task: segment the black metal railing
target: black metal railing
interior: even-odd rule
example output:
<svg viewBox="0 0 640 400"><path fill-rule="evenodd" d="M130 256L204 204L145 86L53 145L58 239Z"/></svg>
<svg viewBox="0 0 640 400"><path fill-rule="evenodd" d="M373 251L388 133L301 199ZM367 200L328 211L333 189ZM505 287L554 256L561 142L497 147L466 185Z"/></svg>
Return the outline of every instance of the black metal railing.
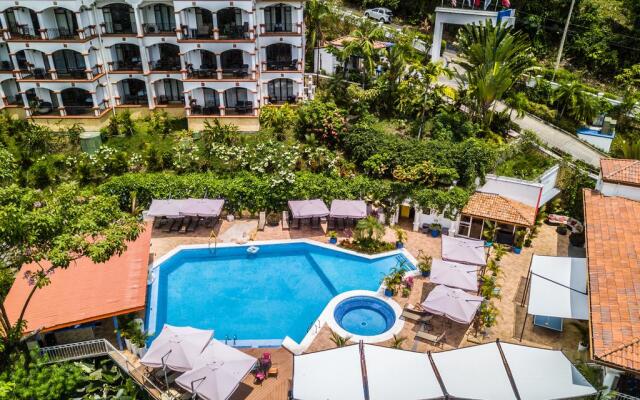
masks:
<svg viewBox="0 0 640 400"><path fill-rule="evenodd" d="M219 39L248 39L249 37L248 28L248 24L242 25L237 25L231 24L229 25L225 25L220 27L219 34Z"/></svg>
<svg viewBox="0 0 640 400"><path fill-rule="evenodd" d="M138 61L121 61L117 60L119 61L114 61L112 65L112 70L115 71L142 71L143 69L142 62Z"/></svg>
<svg viewBox="0 0 640 400"><path fill-rule="evenodd" d="M70 40L79 39L79 35L78 35L77 31L72 28L63 27L65 28L47 28L47 31L46 31L48 39L65 39Z"/></svg>
<svg viewBox="0 0 640 400"><path fill-rule="evenodd" d="M10 61L2 60L4 61L0 61L0 71L12 71L14 68L13 63Z"/></svg>
<svg viewBox="0 0 640 400"><path fill-rule="evenodd" d="M73 104L75 105L65 105L64 107L67 115L84 115L88 114L93 113L93 106L81 105L77 105Z"/></svg>
<svg viewBox="0 0 640 400"><path fill-rule="evenodd" d="M85 67L77 67L79 68L57 70L57 74L58 78L62 78L62 79L66 78L75 79L87 79L87 76Z"/></svg>
<svg viewBox="0 0 640 400"><path fill-rule="evenodd" d="M30 39L37 39L41 38L40 34L32 27L25 25L19 25L21 26L10 27L9 31L13 39L19 38Z"/></svg>
<svg viewBox="0 0 640 400"><path fill-rule="evenodd" d="M231 66L225 67L223 64L222 71L223 77L228 78L226 77L237 78L244 78L248 76L249 72L249 68L247 64L240 66Z"/></svg>
<svg viewBox="0 0 640 400"><path fill-rule="evenodd" d="M148 23L143 25L143 29L145 34L152 34L171 33L175 33L175 24L165 23Z"/></svg>
<svg viewBox="0 0 640 400"><path fill-rule="evenodd" d="M274 71L294 71L298 70L298 60L294 59L289 61L277 61L271 60L267 57L267 70Z"/></svg>
<svg viewBox="0 0 640 400"><path fill-rule="evenodd" d="M245 101L240 100L236 102L235 106L226 108L227 112L241 114L245 114L249 113L253 111L253 105L252 101L247 100Z"/></svg>
<svg viewBox="0 0 640 400"><path fill-rule="evenodd" d="M195 104L191 105L191 114L198 115L219 115L220 113L219 106L216 102L212 101L207 101L204 106L199 104Z"/></svg>
<svg viewBox="0 0 640 400"><path fill-rule="evenodd" d="M6 101L8 105L23 105L23 100L21 96L17 95L8 95L10 96L6 96Z"/></svg>
<svg viewBox="0 0 640 400"><path fill-rule="evenodd" d="M130 21L131 22L119 23L104 23L105 31L106 34L137 34L136 29L134 24Z"/></svg>
<svg viewBox="0 0 640 400"><path fill-rule="evenodd" d="M160 60L156 61L150 61L150 69L153 71L179 71L181 67L179 61L169 60Z"/></svg>
<svg viewBox="0 0 640 400"><path fill-rule="evenodd" d="M210 68L190 69L187 73L187 77L190 79L213 79L217 77L217 70L214 66Z"/></svg>
<svg viewBox="0 0 640 400"><path fill-rule="evenodd" d="M34 69L27 70L23 70L21 71L22 79L38 79L45 80L52 79L51 73L47 72L44 68L32 68Z"/></svg>
<svg viewBox="0 0 640 400"><path fill-rule="evenodd" d="M166 105L172 103L184 103L184 96L180 95L159 95L157 98L157 104L162 105Z"/></svg>
<svg viewBox="0 0 640 400"><path fill-rule="evenodd" d="M211 39L214 37L213 32L213 26L209 25L202 25L197 28L183 27L183 39Z"/></svg>
<svg viewBox="0 0 640 400"><path fill-rule="evenodd" d="M293 23L289 22L285 23L266 23L265 26L265 32L270 33L285 32L293 32Z"/></svg>
<svg viewBox="0 0 640 400"><path fill-rule="evenodd" d="M122 104L127 105L147 105L148 103L148 98L146 94L142 94L144 95L125 95L122 100Z"/></svg>
<svg viewBox="0 0 640 400"><path fill-rule="evenodd" d="M290 103L294 103L297 101L297 97L293 95L289 96L270 96L269 95L268 100L270 104L279 104Z"/></svg>

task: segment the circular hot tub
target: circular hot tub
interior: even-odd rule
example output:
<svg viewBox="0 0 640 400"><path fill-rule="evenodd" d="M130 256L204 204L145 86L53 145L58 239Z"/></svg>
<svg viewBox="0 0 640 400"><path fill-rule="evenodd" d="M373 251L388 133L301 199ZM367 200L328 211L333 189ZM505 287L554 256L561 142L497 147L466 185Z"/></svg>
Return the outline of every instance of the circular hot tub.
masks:
<svg viewBox="0 0 640 400"><path fill-rule="evenodd" d="M380 335L390 330L396 322L397 318L396 314L391 306L384 301L375 297L367 296L354 296L341 301L335 308L334 313L335 320L340 327L351 334L361 336L375 336Z"/></svg>

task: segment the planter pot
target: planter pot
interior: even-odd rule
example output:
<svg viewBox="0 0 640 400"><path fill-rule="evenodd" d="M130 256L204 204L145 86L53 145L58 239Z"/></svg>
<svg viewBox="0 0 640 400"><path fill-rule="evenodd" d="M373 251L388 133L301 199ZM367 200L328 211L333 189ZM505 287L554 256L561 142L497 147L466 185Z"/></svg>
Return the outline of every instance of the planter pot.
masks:
<svg viewBox="0 0 640 400"><path fill-rule="evenodd" d="M133 345L130 340L125 338L124 340L125 346L126 349L133 352L132 348L133 346Z"/></svg>
<svg viewBox="0 0 640 400"><path fill-rule="evenodd" d="M398 249L402 249L404 246L405 245L401 242L396 242L396 248Z"/></svg>
<svg viewBox="0 0 640 400"><path fill-rule="evenodd" d="M393 291L387 288L385 288L384 295L388 297L392 297L394 295Z"/></svg>
<svg viewBox="0 0 640 400"><path fill-rule="evenodd" d="M522 248L518 247L513 247L513 252L516 254L520 254L522 250Z"/></svg>
<svg viewBox="0 0 640 400"><path fill-rule="evenodd" d="M337 238L329 238L329 243L332 244L337 244Z"/></svg>
<svg viewBox="0 0 640 400"><path fill-rule="evenodd" d="M140 358L144 357L147 351L147 347L145 346L138 349L137 353Z"/></svg>
<svg viewBox="0 0 640 400"><path fill-rule="evenodd" d="M227 217L227 221L232 222L236 219L235 218L233 214L228 214Z"/></svg>
<svg viewBox="0 0 640 400"><path fill-rule="evenodd" d="M431 230L431 236L435 238L439 236L440 235L440 231L436 230Z"/></svg>
<svg viewBox="0 0 640 400"><path fill-rule="evenodd" d="M130 351L134 354L137 354L139 349L140 348L136 345L132 343L131 342L131 347Z"/></svg>
<svg viewBox="0 0 640 400"><path fill-rule="evenodd" d="M430 275L430 271L422 271L421 274L424 277L429 277Z"/></svg>
<svg viewBox="0 0 640 400"><path fill-rule="evenodd" d="M581 342L579 342L578 345L578 350L579 352L583 352L587 350L589 348Z"/></svg>

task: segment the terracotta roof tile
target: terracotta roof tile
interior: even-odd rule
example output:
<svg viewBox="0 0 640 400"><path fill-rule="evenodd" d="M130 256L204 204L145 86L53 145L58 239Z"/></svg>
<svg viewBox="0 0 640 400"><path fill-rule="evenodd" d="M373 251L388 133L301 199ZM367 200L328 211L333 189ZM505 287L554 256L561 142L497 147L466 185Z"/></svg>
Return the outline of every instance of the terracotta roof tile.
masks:
<svg viewBox="0 0 640 400"><path fill-rule="evenodd" d="M27 324L26 333L40 328L44 331L53 330L140 310L145 307L147 274L149 259L149 248L152 229L150 223L136 241L128 243L127 249L122 255L113 257L105 263L95 264L88 258L78 259L66 269L58 269L50 276L51 284L36 291L25 313ZM24 265L8 294L4 304L11 323L17 320L22 306L31 288L24 276L24 272L35 267L32 265Z"/></svg>
<svg viewBox="0 0 640 400"><path fill-rule="evenodd" d="M461 213L506 223L524 226L534 226L536 213L535 208L514 200L496 194L476 192L471 196Z"/></svg>
<svg viewBox="0 0 640 400"><path fill-rule="evenodd" d="M586 237L589 277L589 285L591 322L592 355L594 359L610 365L615 365L625 369L640 372L640 202L618 197L606 197L595 191L585 190L584 195Z"/></svg>
<svg viewBox="0 0 640 400"><path fill-rule="evenodd" d="M640 160L622 159L601 159L600 163L603 180L606 182L617 183L636 186L640 186Z"/></svg>

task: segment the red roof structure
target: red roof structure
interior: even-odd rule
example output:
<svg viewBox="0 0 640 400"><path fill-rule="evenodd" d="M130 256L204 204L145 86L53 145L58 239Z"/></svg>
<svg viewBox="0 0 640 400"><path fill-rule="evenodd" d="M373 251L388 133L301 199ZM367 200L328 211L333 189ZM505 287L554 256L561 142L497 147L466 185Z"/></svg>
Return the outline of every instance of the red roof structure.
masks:
<svg viewBox="0 0 640 400"><path fill-rule="evenodd" d="M57 269L50 277L51 281L49 285L36 291L26 311L24 319L27 323L26 332L38 330L46 332L141 310L145 308L146 288L152 227L148 225L136 240L127 244L127 249L122 255L112 257L108 262L97 264L85 257L75 261L66 269ZM13 324L18 318L22 307L32 287L24 277L25 272L35 267L30 264L22 267L4 303L9 319Z"/></svg>

